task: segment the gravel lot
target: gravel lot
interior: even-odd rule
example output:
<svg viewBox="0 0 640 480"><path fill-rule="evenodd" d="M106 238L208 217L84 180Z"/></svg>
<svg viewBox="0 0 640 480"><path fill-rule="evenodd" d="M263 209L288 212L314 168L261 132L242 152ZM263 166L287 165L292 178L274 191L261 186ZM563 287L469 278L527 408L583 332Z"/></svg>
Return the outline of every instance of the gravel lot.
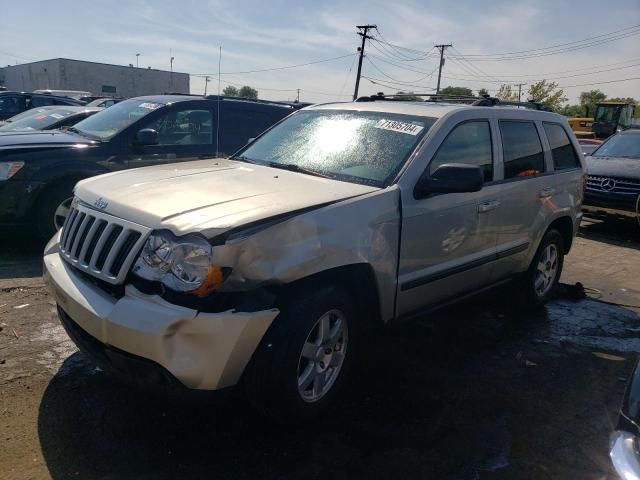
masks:
<svg viewBox="0 0 640 480"><path fill-rule="evenodd" d="M324 418L295 425L272 423L253 414L239 395L179 400L125 387L92 365L75 348L56 319L55 306L40 281L40 246L22 242L4 245L0 254L0 477L4 478L161 479L192 478L255 479L365 478L370 479L614 479L607 453L609 434L615 422L625 383L640 349L640 307L640 279L640 229L623 223L586 223L565 263L564 284L579 282L600 292L593 295L619 306L587 299L575 301L563 295L541 312L525 312L512 303L513 287L505 287L402 328L373 335L366 344L345 402Z"/></svg>

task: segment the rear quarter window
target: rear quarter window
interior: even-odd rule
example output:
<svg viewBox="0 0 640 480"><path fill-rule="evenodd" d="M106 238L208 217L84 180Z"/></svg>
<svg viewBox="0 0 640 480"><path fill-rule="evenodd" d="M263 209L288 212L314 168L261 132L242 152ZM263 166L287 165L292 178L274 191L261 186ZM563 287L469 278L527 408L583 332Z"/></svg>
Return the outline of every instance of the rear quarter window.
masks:
<svg viewBox="0 0 640 480"><path fill-rule="evenodd" d="M558 124L543 122L544 130L550 145L554 166L554 170L562 170L581 167L578 156L564 128Z"/></svg>
<svg viewBox="0 0 640 480"><path fill-rule="evenodd" d="M499 122L503 151L504 173L504 179L523 178L539 174L544 173L545 169L543 148L535 124L530 121L523 121L501 120Z"/></svg>

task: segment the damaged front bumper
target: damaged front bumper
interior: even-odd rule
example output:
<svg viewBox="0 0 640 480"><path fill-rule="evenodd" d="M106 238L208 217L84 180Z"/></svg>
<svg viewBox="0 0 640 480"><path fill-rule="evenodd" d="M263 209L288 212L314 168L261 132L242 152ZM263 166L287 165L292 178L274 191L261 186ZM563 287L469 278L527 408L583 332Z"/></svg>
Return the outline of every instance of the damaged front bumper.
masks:
<svg viewBox="0 0 640 480"><path fill-rule="evenodd" d="M113 297L85 278L58 255L57 245L47 245L44 258L44 278L61 312L62 319L72 338L82 350L89 350L94 358L104 358L104 349L118 353L120 358L130 356L157 364L183 385L191 389L214 390L235 385L239 380L254 351L279 311L275 309L252 312L238 312L233 310L217 313L207 313L171 304L156 295L146 295L130 285L126 285L124 297Z"/></svg>

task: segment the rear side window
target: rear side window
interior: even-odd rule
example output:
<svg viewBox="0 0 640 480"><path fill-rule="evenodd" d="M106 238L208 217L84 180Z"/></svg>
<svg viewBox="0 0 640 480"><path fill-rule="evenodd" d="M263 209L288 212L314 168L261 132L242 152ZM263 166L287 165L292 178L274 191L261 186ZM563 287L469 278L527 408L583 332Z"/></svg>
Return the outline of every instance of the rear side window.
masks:
<svg viewBox="0 0 640 480"><path fill-rule="evenodd" d="M450 132L440 147L430 165L430 174L433 174L438 167L446 163L459 163L479 166L483 170L483 174L485 183L493 180L493 159L490 126L488 121L470 121L458 125Z"/></svg>
<svg viewBox="0 0 640 480"><path fill-rule="evenodd" d="M534 122L522 121L499 121L502 140L504 167L504 179L533 176L544 172L544 157L542 145Z"/></svg>
<svg viewBox="0 0 640 480"><path fill-rule="evenodd" d="M53 105L58 104L55 100L54 98L41 96L32 96L31 101L31 107L37 107Z"/></svg>
<svg viewBox="0 0 640 480"><path fill-rule="evenodd" d="M544 122L543 124L546 135L550 145L555 170L561 170L575 168L580 168L580 163L578 157L566 132L562 126L558 124Z"/></svg>

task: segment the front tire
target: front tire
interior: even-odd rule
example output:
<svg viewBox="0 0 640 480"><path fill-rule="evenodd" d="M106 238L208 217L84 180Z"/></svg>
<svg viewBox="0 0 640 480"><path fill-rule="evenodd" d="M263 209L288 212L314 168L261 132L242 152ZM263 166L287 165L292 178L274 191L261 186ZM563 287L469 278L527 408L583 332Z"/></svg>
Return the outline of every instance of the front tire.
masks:
<svg viewBox="0 0 640 480"><path fill-rule="evenodd" d="M558 283L562 272L564 256L564 241L562 236L556 229L550 229L545 234L539 246L528 270L523 279L525 299L526 304L533 307L539 307L543 305L551 298Z"/></svg>
<svg viewBox="0 0 640 480"><path fill-rule="evenodd" d="M333 287L328 287L320 290L302 289L281 303L281 312L263 339L252 359L243 379L244 388L250 402L261 412L272 417L310 417L319 415L330 405L336 402L349 374L354 355L354 349L358 335L355 309L352 300L345 292Z"/></svg>

